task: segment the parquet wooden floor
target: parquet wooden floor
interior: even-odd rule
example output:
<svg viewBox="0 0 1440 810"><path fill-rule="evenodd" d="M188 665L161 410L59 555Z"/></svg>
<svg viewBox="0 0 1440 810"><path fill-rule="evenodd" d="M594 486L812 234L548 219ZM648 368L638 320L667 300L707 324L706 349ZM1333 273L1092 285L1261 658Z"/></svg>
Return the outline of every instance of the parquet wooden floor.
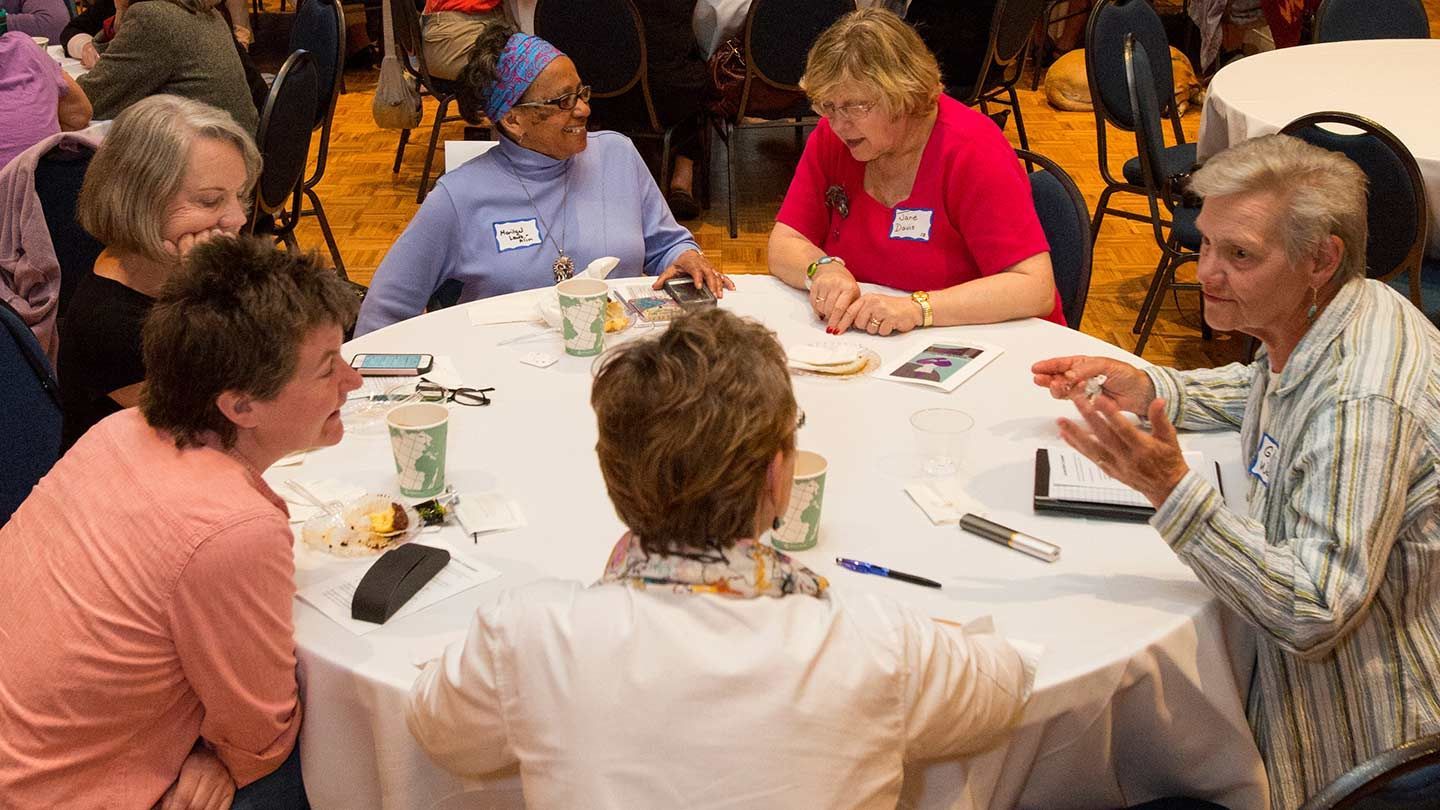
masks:
<svg viewBox="0 0 1440 810"><path fill-rule="evenodd" d="M423 146L436 105L427 98L425 123L413 135L399 173L390 173L398 133L377 129L370 116L376 70L347 71L348 92L339 98L325 179L319 189L351 278L367 283L382 258L418 208L413 200L423 165ZM743 135L737 164L739 238L728 239L723 154L717 139L711 170L713 196L711 208L691 226L703 250L727 273L765 273L766 240L798 154L789 132ZM1128 350L1135 345L1130 328L1160 253L1146 225L1107 216L1096 244L1092 282L1082 330ZM1052 110L1041 93L1021 89L1021 101L1031 148L1054 159L1074 177L1092 209L1103 187L1097 166L1093 115ZM1146 359L1183 368L1219 365L1240 358L1244 336L1220 334L1208 342L1200 339L1197 294L1190 291L1167 300L1145 354ZM1114 168L1133 154L1133 136L1115 131L1110 139ZM297 234L301 245L323 251L325 246L313 219L305 218ZM1194 108L1183 118L1187 140L1195 139L1201 114ZM1436 35L1440 35L1440 0L1425 0ZM462 139L462 124L446 124L441 138ZM1114 199L1138 211L1142 198L1118 194ZM1193 278L1193 262L1180 272ZM1015 142L1013 122L1006 134ZM443 155L437 152L436 163L443 166Z"/></svg>

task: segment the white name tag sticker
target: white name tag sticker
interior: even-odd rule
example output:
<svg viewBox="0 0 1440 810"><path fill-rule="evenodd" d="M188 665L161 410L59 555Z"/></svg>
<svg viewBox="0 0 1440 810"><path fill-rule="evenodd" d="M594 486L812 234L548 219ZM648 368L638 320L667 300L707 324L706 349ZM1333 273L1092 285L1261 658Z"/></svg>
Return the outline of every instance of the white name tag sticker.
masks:
<svg viewBox="0 0 1440 810"><path fill-rule="evenodd" d="M890 238L917 241L929 241L933 215L933 211L928 209L897 209L894 213Z"/></svg>
<svg viewBox="0 0 1440 810"><path fill-rule="evenodd" d="M541 245L542 239L536 218L506 222L497 222L493 224L494 232L497 248L501 252Z"/></svg>
<svg viewBox="0 0 1440 810"><path fill-rule="evenodd" d="M1279 444L1266 432L1262 437L1253 462L1249 470L1250 474L1256 478L1268 489L1270 485L1277 461L1279 452Z"/></svg>

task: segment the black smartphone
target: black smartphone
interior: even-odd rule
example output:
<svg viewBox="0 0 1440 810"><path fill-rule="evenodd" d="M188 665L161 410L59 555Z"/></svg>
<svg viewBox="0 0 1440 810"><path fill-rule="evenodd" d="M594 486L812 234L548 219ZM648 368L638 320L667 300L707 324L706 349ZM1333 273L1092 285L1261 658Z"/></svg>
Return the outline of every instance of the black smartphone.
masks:
<svg viewBox="0 0 1440 810"><path fill-rule="evenodd" d="M691 310L716 305L716 299L713 293L706 287L696 284L693 279L687 276L677 276L665 282L664 289L684 310Z"/></svg>

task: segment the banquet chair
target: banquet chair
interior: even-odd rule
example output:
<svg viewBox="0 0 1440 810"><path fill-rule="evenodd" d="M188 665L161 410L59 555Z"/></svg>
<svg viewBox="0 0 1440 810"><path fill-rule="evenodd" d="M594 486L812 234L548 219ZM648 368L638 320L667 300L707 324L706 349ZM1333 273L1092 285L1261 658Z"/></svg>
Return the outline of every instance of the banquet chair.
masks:
<svg viewBox="0 0 1440 810"><path fill-rule="evenodd" d="M0 299L0 378L6 382L0 389L0 411L6 415L0 441L6 448L5 463L0 466L0 526L4 525L37 483L57 461L60 453L62 416L58 400L58 389L49 361L34 335L21 317Z"/></svg>
<svg viewBox="0 0 1440 810"><path fill-rule="evenodd" d="M1178 108L1174 100L1173 75L1163 23L1155 10L1144 0L1097 0L1087 23L1085 38L1086 73L1094 111L1100 172L1105 184L1094 212L1091 228L1093 236L1098 235L1105 214L1142 222L1150 222L1149 216L1111 207L1109 197L1118 192L1146 195L1139 156L1122 164L1120 179L1113 175L1108 158L1107 127L1112 126L1125 132L1135 132L1126 71L1122 56L1124 39L1133 35L1151 55L1150 74L1162 115L1169 117L1176 144L1160 147L1160 175L1168 177L1190 171L1197 161L1196 145L1185 141Z"/></svg>
<svg viewBox="0 0 1440 810"><path fill-rule="evenodd" d="M252 213L247 224L247 232L271 236L292 250L297 249L294 231L302 204L302 187L318 100L318 82L315 67L307 50L296 50L286 59L272 84L257 130L256 143L263 161L261 173L256 185Z"/></svg>
<svg viewBox="0 0 1440 810"><path fill-rule="evenodd" d="M47 228L60 270L60 292L57 307L57 329L63 331L64 317L72 294L81 279L93 273L93 266L104 246L79 224L76 218L76 205L84 177L94 153L89 148L75 150L55 148L41 158L35 167L34 180L36 194L44 214Z"/></svg>
<svg viewBox="0 0 1440 810"><path fill-rule="evenodd" d="M1423 178L1415 158L1397 137L1378 123L1350 113L1327 111L1306 115L1285 125L1280 133L1295 136L1309 143L1343 154L1355 162L1367 176L1369 189L1367 218L1369 238L1366 247L1366 272L1368 277L1388 282L1409 274L1408 297L1418 308L1423 306L1421 276L1429 219L1428 205ZM1343 134L1325 126L1337 124L1358 129L1359 133Z"/></svg>
<svg viewBox="0 0 1440 810"><path fill-rule="evenodd" d="M419 86L423 109L423 96L429 95L435 98L439 105L434 117L416 202L422 204L429 191L431 172L440 132L444 123L464 120L460 114L447 115L447 110L456 99L457 88L453 82L432 76L429 72L423 46L421 21L414 3L407 0L399 0L388 4L391 10L397 56L406 71ZM398 173L411 130L401 130L391 173Z"/></svg>
<svg viewBox="0 0 1440 810"><path fill-rule="evenodd" d="M1318 43L1357 40L1384 39L1425 39L1430 37L1430 26L1422 0L1322 0L1314 18L1314 41Z"/></svg>
<svg viewBox="0 0 1440 810"><path fill-rule="evenodd" d="M744 26L742 53L745 69L738 111L734 116L711 116L711 123L726 147L729 232L731 238L737 237L736 181L737 139L741 131L787 128L795 130L798 142L805 128L818 123L798 83L804 72L808 50L820 34L843 15L855 10L854 0L753 0L748 10ZM762 85L777 91L789 91L796 94L796 104L790 109L761 111L751 108L753 90ZM764 120L750 122L745 119L760 117Z"/></svg>
<svg viewBox="0 0 1440 810"><path fill-rule="evenodd" d="M1187 204L1180 196L1185 179L1182 175L1170 173L1164 161L1161 110L1152 71L1152 60L1142 42L1132 34L1124 38L1123 57L1143 183L1155 242L1161 248L1161 256L1133 329L1139 335L1134 354L1142 356L1167 291L1199 290L1199 283L1175 281L1176 270L1183 264L1198 260L1201 238L1195 223L1201 208ZM1201 328L1203 338L1210 339L1210 331L1203 319L1203 297L1201 303ZM1168 65L1168 49L1161 57Z"/></svg>
<svg viewBox="0 0 1440 810"><path fill-rule="evenodd" d="M290 51L303 49L309 52L316 68L319 101L312 129L320 133L315 168L302 184L302 191L311 207L301 209L298 216L315 215L337 272L343 278L348 278L340 251L321 201L315 188L324 177L335 107L340 92L344 69L345 30L344 15L340 0L300 0L294 15L290 39Z"/></svg>
<svg viewBox="0 0 1440 810"><path fill-rule="evenodd" d="M1028 142L1016 88L1022 73L1026 51L1032 34L1043 10L1044 0L997 0L989 27L989 38L982 67L973 85L960 87L946 86L946 92L968 106L979 106L982 113L989 114L989 103L1003 104L1013 112L1021 149L1028 150Z"/></svg>
<svg viewBox="0 0 1440 810"><path fill-rule="evenodd" d="M1300 810L1435 810L1440 809L1440 734L1409 742L1380 754L1355 767L1332 782L1303 804Z"/></svg>
<svg viewBox="0 0 1440 810"><path fill-rule="evenodd" d="M1089 229L1090 215L1084 198L1077 185L1067 172L1048 157L1019 148L1016 156L1030 166L1039 166L1028 173L1035 209L1049 245L1055 283L1061 297L1062 309L1067 325L1078 331L1082 320L1091 278L1093 244Z"/></svg>
<svg viewBox="0 0 1440 810"><path fill-rule="evenodd" d="M643 128L620 129L628 138L658 141L661 147L659 188L669 188L670 155L675 126L663 127L657 115L648 76L649 72L643 20L632 0L538 0L534 12L534 27L537 35L552 43L575 62L578 72L591 87L592 126L606 128L607 119L632 120L639 118L647 123ZM700 177L708 176L708 170L702 165L697 172ZM632 117L624 114L632 111L639 114Z"/></svg>
<svg viewBox="0 0 1440 810"><path fill-rule="evenodd" d="M1033 53L1032 81L1031 90L1038 90L1043 77L1042 72L1054 59L1054 43L1048 33L1051 27L1070 19L1090 13L1087 4L1074 3L1069 0L1046 0L1038 22L1030 53ZM1054 15L1056 8L1065 4L1065 10L1058 16Z"/></svg>
<svg viewBox="0 0 1440 810"><path fill-rule="evenodd" d="M904 14L905 21L913 27L937 59L947 94L956 95L949 88L974 86L984 64L991 37L991 24L999 0L970 0L964 3L953 0L910 0Z"/></svg>

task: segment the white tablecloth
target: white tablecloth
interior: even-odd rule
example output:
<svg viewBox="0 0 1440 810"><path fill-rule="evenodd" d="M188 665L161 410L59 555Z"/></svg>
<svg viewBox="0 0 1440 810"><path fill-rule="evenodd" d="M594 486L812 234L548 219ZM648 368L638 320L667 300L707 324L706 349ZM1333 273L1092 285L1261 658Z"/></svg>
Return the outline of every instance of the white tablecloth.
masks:
<svg viewBox="0 0 1440 810"><path fill-rule="evenodd" d="M819 546L798 556L840 589L881 591L943 618L965 621L992 614L1000 632L1046 645L1034 693L1021 726L1004 744L976 758L917 766L907 774L904 807L1114 808L1175 792L1208 797L1237 810L1269 807L1262 766L1243 714L1241 691L1249 682L1248 636L1148 526L1039 516L1031 511L1034 448L1059 441L1053 418L1071 411L1031 384L1029 364L1052 354L1087 352L1135 360L1111 345L1047 322L1033 321L939 330L900 338L850 337L889 359L919 341L961 336L1006 347L1002 356L952 393L872 379L795 378L796 397L808 416L799 445L827 456L830 466ZM520 807L518 776L511 772L466 785L429 762L406 732L402 708L419 659L434 654L500 591L546 575L594 582L622 529L607 498L594 452L595 424L588 402L591 361L564 356L558 336L527 324L472 326L467 309L502 306L492 299L427 315L354 340L345 351L424 352L450 356L467 385L494 386L491 407L451 409L447 476L463 493L499 489L522 503L529 527L485 537L474 546L452 527L425 538L504 572L500 578L359 637L297 600L295 617L303 690L302 761L311 802L319 809L429 808L466 790L475 792L445 807ZM974 414L977 426L961 478L994 520L1061 544L1062 560L1046 564L948 527L933 527L900 489L919 473L907 416L918 408L953 406ZM268 480L338 478L382 493L395 487L389 442L381 433L351 434L338 446L310 454L302 466L271 469ZM802 294L769 277L741 277L722 305L762 320L790 344L825 340ZM941 580L940 591L845 572L831 562L837 554L874 561ZM1221 461L1228 491L1240 492L1237 436L1229 434L1184 435L1184 443ZM302 587L368 563L330 558L297 545L297 581ZM521 364L521 354L539 350L562 357L547 370ZM498 347L498 341L532 333L537 338Z"/></svg>
<svg viewBox="0 0 1440 810"><path fill-rule="evenodd" d="M1440 258L1440 81L1440 40L1367 40L1309 45L1275 50L1238 60L1221 69L1210 83L1198 140L1198 155L1202 160L1241 140L1279 131L1284 125L1305 114L1323 111L1340 111L1361 115L1382 124L1396 135L1416 157L1425 183L1430 215L1428 254Z"/></svg>

